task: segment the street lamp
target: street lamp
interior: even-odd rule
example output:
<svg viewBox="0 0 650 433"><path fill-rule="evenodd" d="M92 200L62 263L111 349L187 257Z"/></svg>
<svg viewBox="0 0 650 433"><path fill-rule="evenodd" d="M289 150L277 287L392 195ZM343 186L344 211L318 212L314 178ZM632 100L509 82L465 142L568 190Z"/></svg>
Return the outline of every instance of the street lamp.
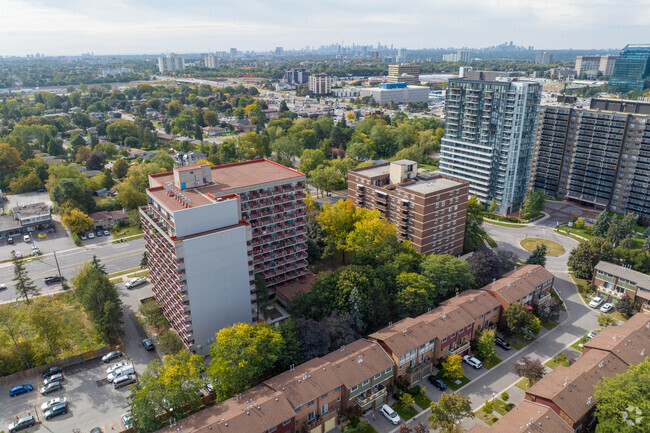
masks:
<svg viewBox="0 0 650 433"><path fill-rule="evenodd" d="M492 399L493 403L495 399L495 395L496 395L493 391L492 394Z"/></svg>

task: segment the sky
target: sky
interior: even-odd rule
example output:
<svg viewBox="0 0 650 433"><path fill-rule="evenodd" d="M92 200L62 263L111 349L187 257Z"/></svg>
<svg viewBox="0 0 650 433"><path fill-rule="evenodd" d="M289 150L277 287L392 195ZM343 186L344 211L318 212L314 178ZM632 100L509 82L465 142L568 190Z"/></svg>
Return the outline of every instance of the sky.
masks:
<svg viewBox="0 0 650 433"><path fill-rule="evenodd" d="M650 0L325 0L25 0L0 0L0 55L22 55L39 52L48 55L72 55L90 52L97 54L158 54L166 52L195 53L213 51L228 51L232 46L241 51L267 51L279 46L289 49L326 45L333 43L375 45L379 42L409 49L458 47L481 48L512 40L516 45L533 46L537 49L618 49L629 43L650 43Z"/></svg>

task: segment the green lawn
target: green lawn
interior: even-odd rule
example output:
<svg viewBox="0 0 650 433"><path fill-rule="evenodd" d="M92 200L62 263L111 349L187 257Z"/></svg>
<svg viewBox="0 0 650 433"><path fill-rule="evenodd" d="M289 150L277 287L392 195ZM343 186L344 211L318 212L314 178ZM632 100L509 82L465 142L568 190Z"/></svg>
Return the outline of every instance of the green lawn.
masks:
<svg viewBox="0 0 650 433"><path fill-rule="evenodd" d="M567 367L571 365L570 364L567 360L562 361L555 357L543 364L554 370L556 368L560 365L563 365Z"/></svg>
<svg viewBox="0 0 650 433"><path fill-rule="evenodd" d="M522 378L522 379L518 381L515 385L517 387L525 391L531 387L527 378Z"/></svg>
<svg viewBox="0 0 650 433"><path fill-rule="evenodd" d="M491 357L491 358L484 360L481 361L483 366L484 367L489 370L490 369L499 364L499 363L503 361L496 356Z"/></svg>
<svg viewBox="0 0 650 433"><path fill-rule="evenodd" d="M507 337L506 340L511 346L517 350L520 350L524 348L528 343L513 336L509 337Z"/></svg>
<svg viewBox="0 0 650 433"><path fill-rule="evenodd" d="M577 287L580 295L585 303L589 303L591 299L588 295L591 293L590 286L592 282L577 277L571 272L570 275Z"/></svg>
<svg viewBox="0 0 650 433"><path fill-rule="evenodd" d="M454 391L458 390L459 389L466 384L470 382L470 379L464 376L460 379L461 383L456 385L455 381L452 381L444 377L443 378L443 373L444 372L440 371L437 373L437 377L441 378L448 386L448 387Z"/></svg>
<svg viewBox="0 0 650 433"><path fill-rule="evenodd" d="M111 230L114 239L120 239L126 237L137 235L143 233L141 227L135 226L126 226L124 227L114 226Z"/></svg>
<svg viewBox="0 0 650 433"><path fill-rule="evenodd" d="M503 400L499 398L495 398L493 402L493 409L501 415L504 416L508 412L514 408L515 404L511 403L507 403L503 401Z"/></svg>
<svg viewBox="0 0 650 433"><path fill-rule="evenodd" d="M559 256L565 253L566 251L564 247L556 242L545 239L537 238L527 238L520 241L521 246L528 251L531 252L540 245L542 244L546 245L547 249L547 256Z"/></svg>
<svg viewBox="0 0 650 433"><path fill-rule="evenodd" d="M494 240L493 238L486 234L484 238L485 238L486 241L491 248L497 248L498 245L497 244Z"/></svg>
<svg viewBox="0 0 650 433"><path fill-rule="evenodd" d="M575 227L570 227L569 228L567 224L562 224L558 226L557 225L556 230L558 230L562 233L564 233L568 230L570 235L571 234L581 236L590 240L593 236L590 231L585 228L579 229L574 226Z"/></svg>
<svg viewBox="0 0 650 433"><path fill-rule="evenodd" d="M484 412L483 408L479 409L475 413L476 418L490 426L495 423L498 419L497 417L492 414L487 414L489 413Z"/></svg>
<svg viewBox="0 0 650 433"><path fill-rule="evenodd" d="M552 330L553 329L559 325L559 322L555 321L552 321L544 319L540 319L540 320L542 327L543 327L548 330Z"/></svg>
<svg viewBox="0 0 650 433"><path fill-rule="evenodd" d="M352 425L347 425L342 428L342 432L345 433L378 433L376 429L375 429L368 423L364 421L360 421L358 425L355 427L350 426Z"/></svg>
<svg viewBox="0 0 650 433"><path fill-rule="evenodd" d="M527 225L508 223L501 222L490 220L488 220L484 218L483 222L490 224L506 227L513 228L523 228L527 227Z"/></svg>
<svg viewBox="0 0 650 433"><path fill-rule="evenodd" d="M431 401L424 393L420 392L420 393L414 396L415 403L422 409L427 409L430 407Z"/></svg>
<svg viewBox="0 0 650 433"><path fill-rule="evenodd" d="M392 407L392 409L396 411L402 419L402 420L407 421L416 415L417 415L418 411L412 406L404 407L401 403L397 402Z"/></svg>

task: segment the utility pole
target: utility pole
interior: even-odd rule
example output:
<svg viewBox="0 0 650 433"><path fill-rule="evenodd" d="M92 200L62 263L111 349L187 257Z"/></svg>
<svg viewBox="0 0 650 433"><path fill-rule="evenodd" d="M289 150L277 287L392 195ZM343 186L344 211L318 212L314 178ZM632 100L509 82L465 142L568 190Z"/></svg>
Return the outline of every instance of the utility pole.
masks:
<svg viewBox="0 0 650 433"><path fill-rule="evenodd" d="M54 258L56 263L58 274L62 279L63 277L61 274L61 273L57 257L55 251L53 251Z"/></svg>

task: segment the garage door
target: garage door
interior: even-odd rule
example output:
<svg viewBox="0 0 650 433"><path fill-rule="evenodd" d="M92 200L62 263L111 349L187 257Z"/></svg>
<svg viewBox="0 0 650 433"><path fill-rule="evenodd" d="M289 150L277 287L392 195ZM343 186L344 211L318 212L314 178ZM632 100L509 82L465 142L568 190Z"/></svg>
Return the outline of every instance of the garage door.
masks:
<svg viewBox="0 0 650 433"><path fill-rule="evenodd" d="M324 423L324 431L326 432L331 430L335 428L336 426L336 417L333 418L329 420Z"/></svg>

